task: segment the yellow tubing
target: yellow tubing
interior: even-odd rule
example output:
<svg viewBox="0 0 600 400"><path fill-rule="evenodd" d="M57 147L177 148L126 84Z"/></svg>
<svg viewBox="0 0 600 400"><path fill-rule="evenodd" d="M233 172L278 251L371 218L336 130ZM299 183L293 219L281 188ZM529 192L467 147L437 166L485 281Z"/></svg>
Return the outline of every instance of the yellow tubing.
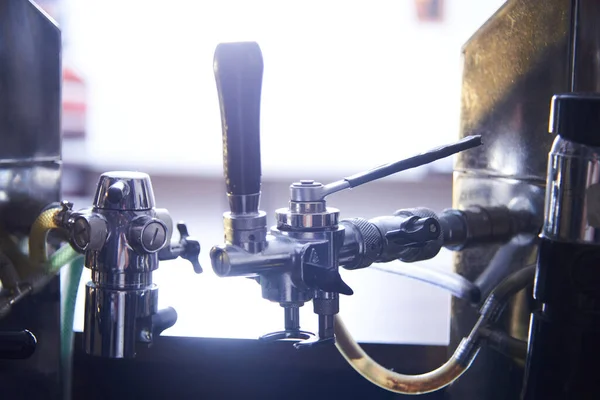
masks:
<svg viewBox="0 0 600 400"><path fill-rule="evenodd" d="M48 232L53 229L60 228L57 224L57 214L63 209L59 206L48 209L41 213L35 221L32 226L29 238L29 257L34 267L39 268L47 262L46 240Z"/></svg>
<svg viewBox="0 0 600 400"><path fill-rule="evenodd" d="M456 352L444 365L433 371L418 375L404 375L393 372L385 368L368 356L351 336L340 317L335 315L335 326L336 346L340 352L351 366L366 379L382 388L392 392L404 394L424 394L438 390L450 384L464 373L469 366L458 362L456 358Z"/></svg>

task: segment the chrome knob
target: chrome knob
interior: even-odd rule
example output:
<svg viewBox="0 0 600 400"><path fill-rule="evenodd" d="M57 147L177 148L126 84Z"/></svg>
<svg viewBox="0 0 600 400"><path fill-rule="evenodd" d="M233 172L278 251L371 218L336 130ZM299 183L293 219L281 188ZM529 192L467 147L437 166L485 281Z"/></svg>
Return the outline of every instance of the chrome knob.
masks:
<svg viewBox="0 0 600 400"><path fill-rule="evenodd" d="M81 215L75 219L71 228L71 241L74 247L81 252L89 251L96 251L101 250L105 243L108 235L108 226L106 220L97 214L90 214L88 215Z"/></svg>
<svg viewBox="0 0 600 400"><path fill-rule="evenodd" d="M128 235L128 242L135 250L141 253L155 253L162 249L166 244L168 235L167 232L167 228L164 222L158 219L145 216L142 216L132 220Z"/></svg>

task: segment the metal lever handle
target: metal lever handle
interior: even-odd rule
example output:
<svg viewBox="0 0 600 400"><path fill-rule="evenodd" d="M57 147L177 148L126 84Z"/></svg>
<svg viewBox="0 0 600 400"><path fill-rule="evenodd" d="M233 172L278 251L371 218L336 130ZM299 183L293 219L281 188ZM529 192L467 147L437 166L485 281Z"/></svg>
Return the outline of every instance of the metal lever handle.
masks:
<svg viewBox="0 0 600 400"><path fill-rule="evenodd" d="M152 332L154 336L158 336L165 330L170 328L174 326L177 321L178 316L176 310L172 307L167 307L167 308L159 310L156 314L152 315Z"/></svg>
<svg viewBox="0 0 600 400"><path fill-rule="evenodd" d="M178 316L176 310L172 307L167 307L167 308L159 310L150 317L149 319L145 318L145 326L139 331L138 342L148 344L146 345L151 345L155 337L160 336L163 331L172 327L177 322Z"/></svg>
<svg viewBox="0 0 600 400"><path fill-rule="evenodd" d="M190 237L188 231L187 226L183 223L178 223L177 228L180 234L180 240L182 244L183 248L182 254L180 256L185 259L189 261L193 266L195 272L199 274L203 272L202 268L199 262L199 256L201 249L199 241Z"/></svg>
<svg viewBox="0 0 600 400"><path fill-rule="evenodd" d="M176 225L180 235L180 239L178 243L171 243L159 251L159 258L161 261L168 260L172 260L181 257L189 261L193 265L194 271L198 274L203 272L202 268L199 262L199 256L201 249L199 241L190 237L187 227L184 223L181 222Z"/></svg>
<svg viewBox="0 0 600 400"><path fill-rule="evenodd" d="M263 62L261 50L256 42L240 42L238 43L222 43L217 46L214 56L214 72L218 91L222 123L224 169L227 191L230 196L238 196L259 195L261 182L260 135L260 108L263 68ZM258 212L258 201L252 203L249 210L241 205L238 210L231 202L232 212Z"/></svg>
<svg viewBox="0 0 600 400"><path fill-rule="evenodd" d="M436 218L421 218L417 216L414 216L407 221L401 229L392 230L385 233L385 238L390 241L396 244L406 246L415 246L424 245L439 238L441 229L439 223Z"/></svg>
<svg viewBox="0 0 600 400"><path fill-rule="evenodd" d="M27 359L35 352L37 341L33 333L27 330L25 330L18 332L0 332L0 359Z"/></svg>
<svg viewBox="0 0 600 400"><path fill-rule="evenodd" d="M327 196L340 191L353 188L397 173L403 171L421 166L466 150L482 145L481 135L472 135L464 138L454 143L436 148L414 156L409 158L386 164L380 166L367 171L360 172L351 176L322 186L318 186L309 192L292 190L291 201L323 201Z"/></svg>
<svg viewBox="0 0 600 400"><path fill-rule="evenodd" d="M348 183L350 189L366 183L383 178L396 173L421 166L452 155L481 145L481 135L474 135L463 138L457 142L439 147L411 157L406 159L379 166L368 171L361 172L343 179Z"/></svg>

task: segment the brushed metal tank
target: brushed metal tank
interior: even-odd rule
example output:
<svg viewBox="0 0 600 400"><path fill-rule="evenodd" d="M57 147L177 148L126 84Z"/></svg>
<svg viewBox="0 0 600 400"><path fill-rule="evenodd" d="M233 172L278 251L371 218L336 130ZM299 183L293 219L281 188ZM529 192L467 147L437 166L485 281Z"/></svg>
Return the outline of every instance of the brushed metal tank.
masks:
<svg viewBox="0 0 600 400"><path fill-rule="evenodd" d="M455 165L453 193L453 207L463 209L473 205L490 206L516 204L534 211L542 222L548 152L554 138L548 131L550 100L554 94L569 91L571 87L572 57L572 18L576 17L571 0L509 0L474 35L463 48L463 76L460 137L476 134L482 135L484 146L460 154ZM519 399L524 366L488 348L484 348L466 374L448 389L450 399L470 400ZM485 245L456 253L454 265L456 271L470 279L476 279L501 245ZM476 310L462 301L453 299L452 305L450 351L454 351L460 340L470 331L476 320ZM522 293L505 313L504 328L515 337L526 340L529 326L529 297ZM534 262L535 248L531 248L513 261L512 269ZM584 59L590 55L578 54Z"/></svg>

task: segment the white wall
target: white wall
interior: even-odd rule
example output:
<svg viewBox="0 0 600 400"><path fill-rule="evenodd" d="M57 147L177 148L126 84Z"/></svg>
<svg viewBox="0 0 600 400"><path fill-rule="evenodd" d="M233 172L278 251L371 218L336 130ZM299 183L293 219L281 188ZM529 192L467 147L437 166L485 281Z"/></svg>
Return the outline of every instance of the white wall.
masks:
<svg viewBox="0 0 600 400"><path fill-rule="evenodd" d="M397 159L455 139L457 134L460 90L460 47L503 1L499 0L446 0L447 18L443 24L423 24L416 21L413 1L403 0L350 1L346 0L308 0L301 2L257 0L174 0L169 2L130 0L64 0L65 60L81 70L89 87L89 137L83 150L65 157L104 167L114 166L217 176L221 170L221 129L212 65L214 47L222 41L257 40L263 49L265 67L262 109L262 143L263 165L266 174L279 177L320 171L324 168L341 175ZM448 169L451 163L438 164Z"/></svg>

